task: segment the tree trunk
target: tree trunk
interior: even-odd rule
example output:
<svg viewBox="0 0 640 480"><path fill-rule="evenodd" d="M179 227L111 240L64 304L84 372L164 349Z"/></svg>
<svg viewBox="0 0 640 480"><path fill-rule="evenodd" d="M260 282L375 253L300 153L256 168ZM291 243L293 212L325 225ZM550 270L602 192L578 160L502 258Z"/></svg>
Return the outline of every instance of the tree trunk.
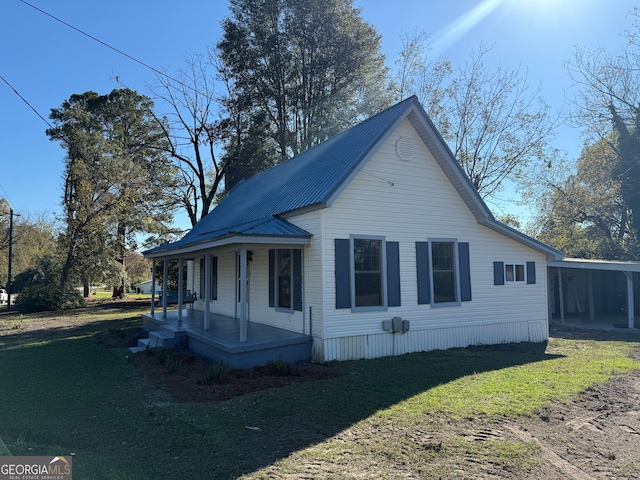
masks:
<svg viewBox="0 0 640 480"><path fill-rule="evenodd" d="M124 222L119 222L117 228L118 256L117 260L122 266L121 272L122 276L120 285L114 285L113 289L112 298L115 299L123 299L125 295L126 269L125 271L125 242L126 226Z"/></svg>

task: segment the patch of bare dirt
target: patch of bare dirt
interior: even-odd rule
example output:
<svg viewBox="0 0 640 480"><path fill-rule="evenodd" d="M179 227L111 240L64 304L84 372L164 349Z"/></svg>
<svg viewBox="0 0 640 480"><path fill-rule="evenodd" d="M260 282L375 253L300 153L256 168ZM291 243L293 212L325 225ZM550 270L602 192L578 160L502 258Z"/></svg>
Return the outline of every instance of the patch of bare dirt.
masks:
<svg viewBox="0 0 640 480"><path fill-rule="evenodd" d="M482 417L451 421L449 417L436 415L430 417L422 429L410 428L383 423L377 424L369 422L348 428L336 435L332 440L364 444L376 439L399 445L407 442L418 446L433 472L443 472L433 478L462 479L584 480L640 479L640 372L635 371L595 386L566 402L555 402L531 416L512 419L489 420ZM465 440L479 446L491 442L533 443L537 451L537 465L531 469L484 461L481 453L447 452L445 446L455 444L457 440ZM572 330L552 333L565 338L630 341L638 342L638 334L623 330L605 331ZM391 478L415 478L415 471L402 471L402 462L395 462L389 471L379 464L359 466L367 478L380 477L382 472ZM330 478L331 465L316 464L314 478ZM635 349L631 356L640 360L640 350Z"/></svg>
<svg viewBox="0 0 640 480"><path fill-rule="evenodd" d="M528 476L517 475L512 478L589 480L594 479L640 479L640 372L635 372L617 377L589 389L566 403L556 402L537 412L534 416L502 421L491 426L492 430L508 439L535 442L539 445L541 465ZM638 331L631 332L625 329L602 331L574 329L570 330L552 329L551 335L565 338L626 341L639 342ZM633 358L640 359L640 349L636 348L630 353Z"/></svg>
<svg viewBox="0 0 640 480"><path fill-rule="evenodd" d="M462 478L498 478L578 480L605 479L640 479L640 372L635 372L617 377L591 388L567 402L555 402L531 416L489 422L485 419L470 419L450 425L439 422L440 428L428 438L427 444L434 447L453 437L480 442L503 440L518 442L534 442L540 448L540 465L528 474L521 471L510 472L497 466L484 465L476 471L465 470ZM638 334L623 330L605 331L577 330L551 331L551 333L565 338L630 341L638 342ZM630 356L640 360L640 351L637 347Z"/></svg>

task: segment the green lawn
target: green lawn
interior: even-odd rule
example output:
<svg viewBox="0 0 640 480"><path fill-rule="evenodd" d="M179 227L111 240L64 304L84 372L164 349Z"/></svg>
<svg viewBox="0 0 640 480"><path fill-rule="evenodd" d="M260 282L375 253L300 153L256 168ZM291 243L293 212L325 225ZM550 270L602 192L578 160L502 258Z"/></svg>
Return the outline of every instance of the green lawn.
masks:
<svg viewBox="0 0 640 480"><path fill-rule="evenodd" d="M0 453L4 444L13 455L74 455L74 475L80 479L225 479L242 475L271 478L308 476L312 465L330 462L338 469L331 478L357 478L352 469L366 471L373 464L400 464L415 477L440 475L446 479L449 472L437 470L436 456L444 455L503 463L513 469L528 469L535 465L537 450L533 444L505 442L477 445L458 439L432 450L417 449L406 437L440 428L443 417L449 424L479 415L488 418L527 415L554 399L563 400L613 376L640 368L627 354L637 343L555 339L547 345L521 344L430 352L368 361L348 362L331 367L343 371L340 377L259 392L219 403L173 403L164 393L151 387L127 361L127 349L108 349L97 344L93 334L108 328L126 328L140 323L139 312L115 312L84 309L78 318L96 318L92 323L56 329L55 317L42 330L6 331L0 337ZM404 433L398 438L391 435L378 436L375 432L389 429L390 425ZM9 327L20 320L6 315L0 318L0 328ZM42 314L32 317L41 323L47 318ZM31 320L21 317L23 326ZM245 427L259 427L259 432Z"/></svg>

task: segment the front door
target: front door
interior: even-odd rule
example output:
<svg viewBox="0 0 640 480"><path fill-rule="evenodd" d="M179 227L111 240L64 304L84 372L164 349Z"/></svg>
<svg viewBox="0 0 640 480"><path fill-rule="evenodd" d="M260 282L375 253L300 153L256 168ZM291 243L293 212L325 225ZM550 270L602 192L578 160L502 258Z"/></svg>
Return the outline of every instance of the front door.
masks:
<svg viewBox="0 0 640 480"><path fill-rule="evenodd" d="M242 307L240 295L241 295L241 256L239 252L236 256L236 279L237 277L236 286L236 318L239 319L241 318L241 307ZM249 304L250 292L249 288L250 284L249 280L250 276L250 266L249 255L247 255L246 278L246 318L249 322Z"/></svg>

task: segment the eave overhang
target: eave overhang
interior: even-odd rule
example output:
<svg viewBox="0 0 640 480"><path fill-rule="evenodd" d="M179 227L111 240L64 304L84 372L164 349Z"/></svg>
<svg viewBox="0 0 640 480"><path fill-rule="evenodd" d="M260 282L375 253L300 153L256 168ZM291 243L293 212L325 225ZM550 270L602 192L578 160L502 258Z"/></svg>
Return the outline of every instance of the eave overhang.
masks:
<svg viewBox="0 0 640 480"><path fill-rule="evenodd" d="M311 235L302 237L262 235L252 235L231 234L213 239L206 239L199 242L193 242L183 246L179 245L173 246L169 244L166 249L161 247L143 252L144 258L155 259L159 259L174 258L193 255L194 253L201 252L234 245L293 245L297 246L302 245L307 245L311 243Z"/></svg>

